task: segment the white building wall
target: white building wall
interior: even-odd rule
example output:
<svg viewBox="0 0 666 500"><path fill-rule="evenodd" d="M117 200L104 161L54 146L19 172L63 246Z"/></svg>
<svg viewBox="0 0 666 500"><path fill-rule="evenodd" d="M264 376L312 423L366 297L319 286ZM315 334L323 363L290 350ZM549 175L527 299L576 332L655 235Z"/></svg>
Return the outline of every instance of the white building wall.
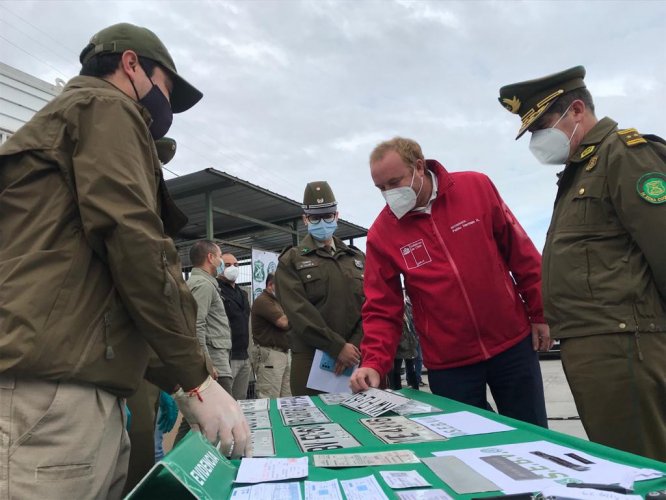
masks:
<svg viewBox="0 0 666 500"><path fill-rule="evenodd" d="M57 86L48 83L0 62L0 143L2 143L25 123L38 111L61 91L63 86L59 81Z"/></svg>

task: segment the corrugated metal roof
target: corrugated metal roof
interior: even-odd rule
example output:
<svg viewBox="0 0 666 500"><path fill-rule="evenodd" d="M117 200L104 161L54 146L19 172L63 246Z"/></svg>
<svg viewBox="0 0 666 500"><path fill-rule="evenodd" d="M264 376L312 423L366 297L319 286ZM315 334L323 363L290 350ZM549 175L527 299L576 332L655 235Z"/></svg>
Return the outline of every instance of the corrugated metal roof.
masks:
<svg viewBox="0 0 666 500"><path fill-rule="evenodd" d="M301 219L302 211L300 203L216 169L209 168L201 171L171 179L166 181L170 194L179 207L187 216L189 221L176 239L184 266L188 268L189 262L188 250L193 242L206 237L206 193L210 194L213 207L221 210L213 213L213 226L214 238L220 242L223 252L230 251L239 259L250 257L252 247L277 252L293 244L292 234L294 229L302 238L307 232ZM336 236L344 240L367 236L367 229L344 220L339 219ZM260 221L279 227L265 227L256 221Z"/></svg>

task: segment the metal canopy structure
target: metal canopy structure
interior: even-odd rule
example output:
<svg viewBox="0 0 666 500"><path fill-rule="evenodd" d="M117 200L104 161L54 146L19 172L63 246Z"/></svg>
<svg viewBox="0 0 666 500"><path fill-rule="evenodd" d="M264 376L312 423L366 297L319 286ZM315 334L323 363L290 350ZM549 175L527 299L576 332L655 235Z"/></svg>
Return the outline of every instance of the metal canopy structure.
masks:
<svg viewBox="0 0 666 500"><path fill-rule="evenodd" d="M223 252L231 250L239 260L250 258L252 248L278 252L288 246L298 244L299 235L304 236L307 232L301 218L303 211L300 203L216 169L210 168L201 171L170 179L166 183L170 194L178 206L188 217L188 223L175 239L184 267L189 267L189 248L197 239L216 239L221 245ZM354 239L367 236L367 229L343 220L339 220L336 236L352 243Z"/></svg>

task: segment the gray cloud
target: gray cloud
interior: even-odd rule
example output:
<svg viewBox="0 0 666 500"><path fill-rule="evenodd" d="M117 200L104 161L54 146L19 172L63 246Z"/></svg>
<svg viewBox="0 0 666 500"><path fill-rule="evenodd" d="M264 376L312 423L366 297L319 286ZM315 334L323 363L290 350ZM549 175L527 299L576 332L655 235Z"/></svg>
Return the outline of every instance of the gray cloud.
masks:
<svg viewBox="0 0 666 500"><path fill-rule="evenodd" d="M610 115L623 126L664 135L662 112L666 107L666 2L493 1L435 2L394 1L277 1L221 2L216 1L66 2L4 1L0 6L3 36L30 53L32 57L0 38L1 61L48 81L72 76L78 71L78 53L95 31L115 22L126 21L150 27L165 41L182 73L206 93L201 105L177 117L170 134L179 141L179 154L168 167L181 174L212 166L299 200L306 181L326 178L337 193L343 218L369 226L384 203L369 177L367 158L375 143L398 134L418 139L428 157L439 159L450 170L478 170L488 174L538 247L542 245L555 193L555 168L541 166L529 155L527 140L513 141L519 122L496 102L498 90L502 84L540 76L579 64L586 65L588 86L595 96L599 116Z"/></svg>

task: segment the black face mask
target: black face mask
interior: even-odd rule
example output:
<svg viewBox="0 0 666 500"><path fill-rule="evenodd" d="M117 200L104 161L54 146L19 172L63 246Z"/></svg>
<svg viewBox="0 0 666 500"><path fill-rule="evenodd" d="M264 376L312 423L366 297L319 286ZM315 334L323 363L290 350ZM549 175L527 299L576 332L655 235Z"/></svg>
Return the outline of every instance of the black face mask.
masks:
<svg viewBox="0 0 666 500"><path fill-rule="evenodd" d="M149 128L152 136L156 140L165 136L171 126L173 119L173 113L169 102L160 89L153 82L149 77L152 84L152 88L144 97L140 98L132 80L130 81L135 91L139 103L146 107L150 114L153 120Z"/></svg>

